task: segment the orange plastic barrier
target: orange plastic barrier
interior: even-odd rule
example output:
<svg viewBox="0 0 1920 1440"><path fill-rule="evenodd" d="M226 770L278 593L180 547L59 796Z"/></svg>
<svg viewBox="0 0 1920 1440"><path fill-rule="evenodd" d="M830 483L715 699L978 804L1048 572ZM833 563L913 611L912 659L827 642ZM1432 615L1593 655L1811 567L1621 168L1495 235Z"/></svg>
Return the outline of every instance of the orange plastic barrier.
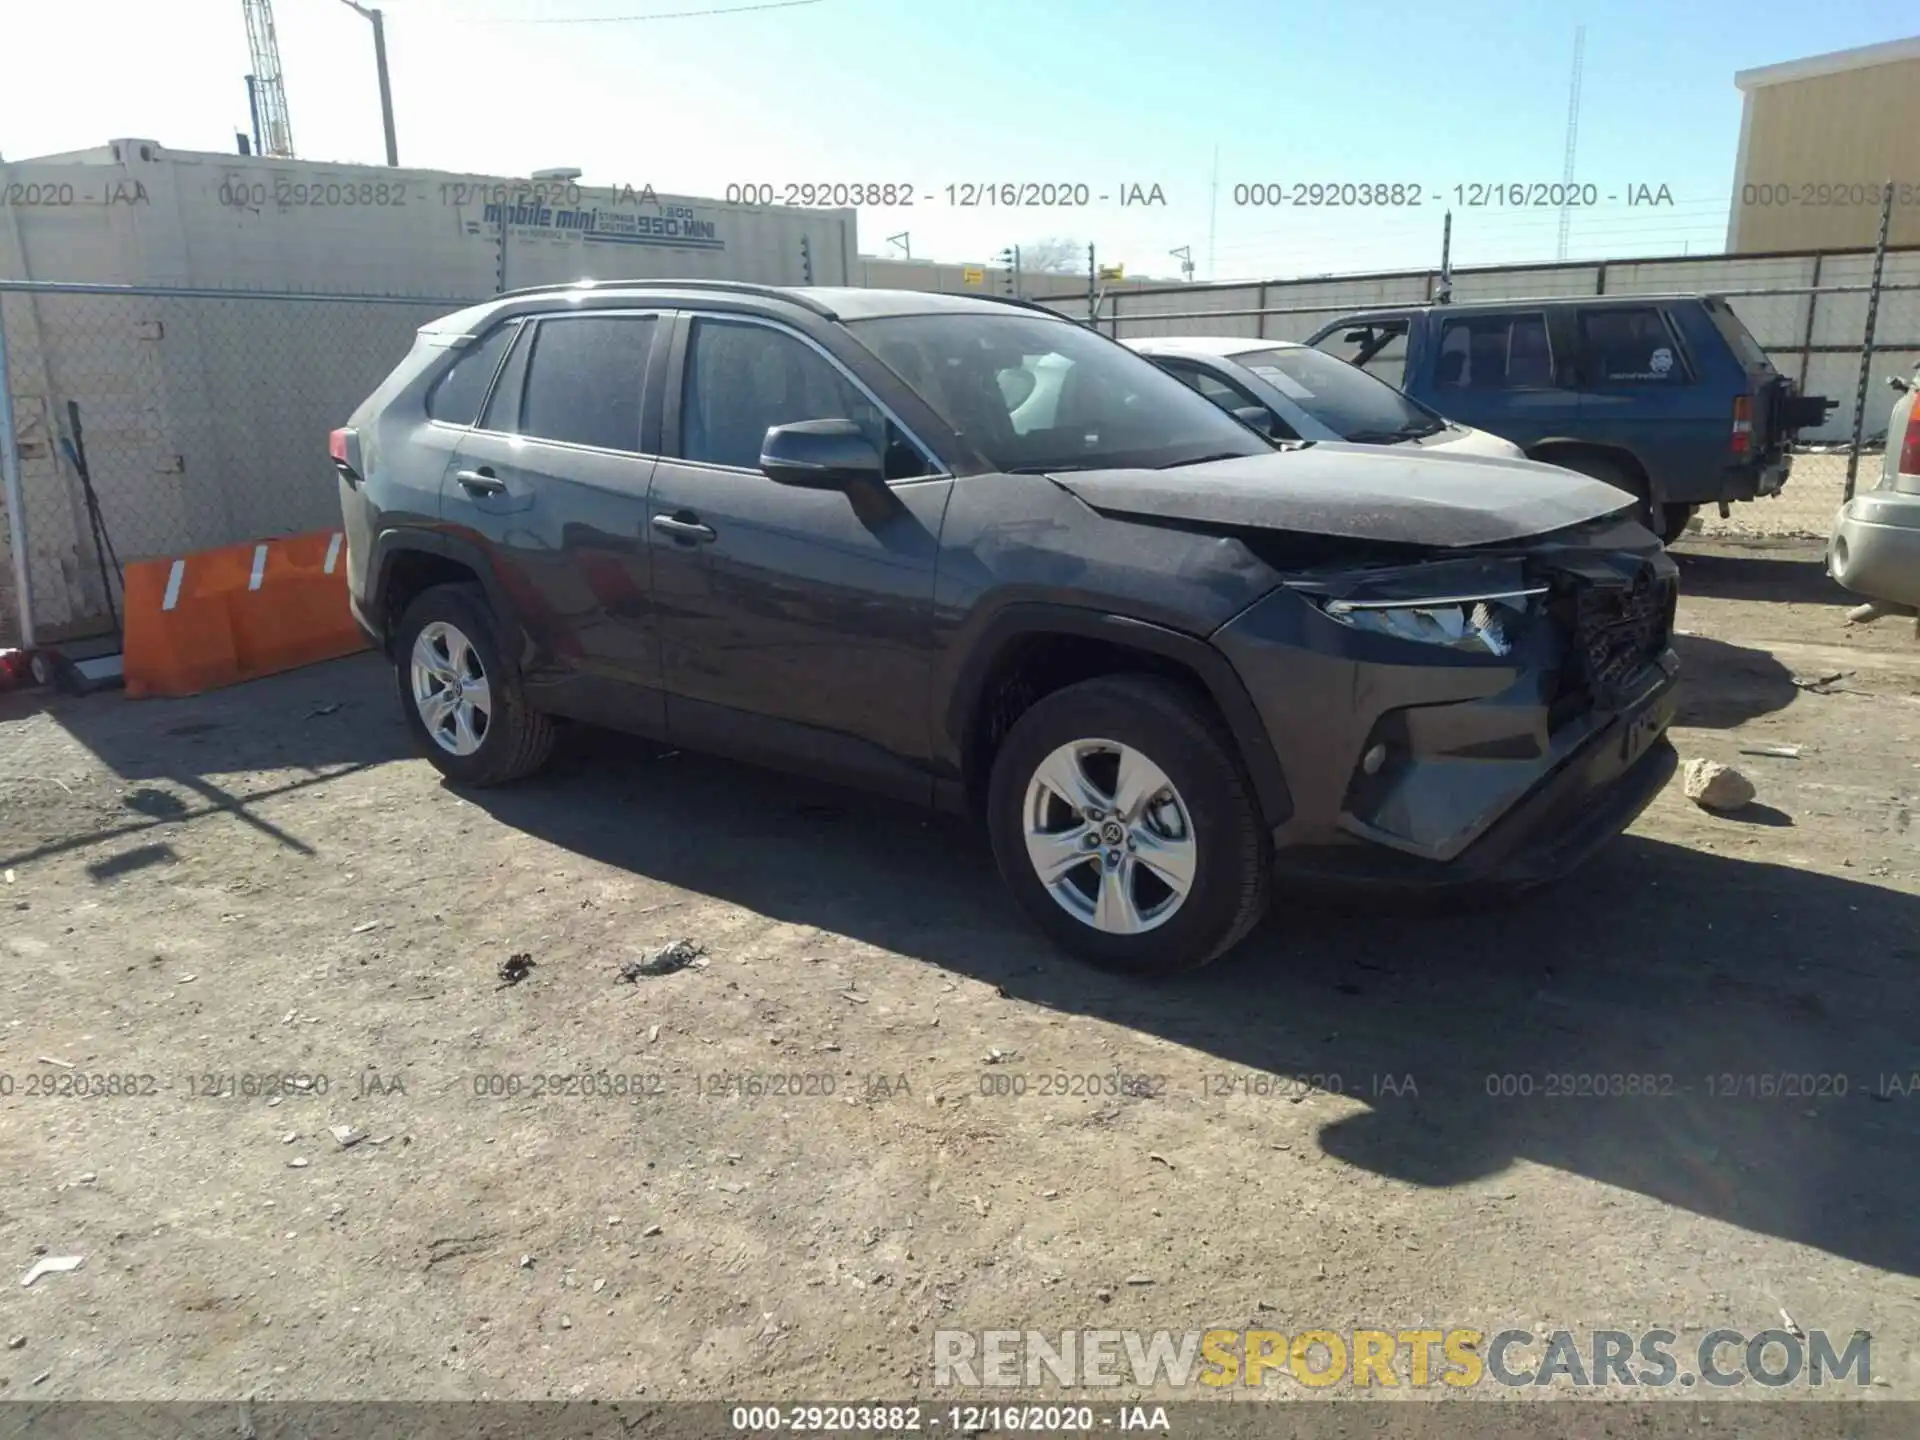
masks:
<svg viewBox="0 0 1920 1440"><path fill-rule="evenodd" d="M340 531L324 531L198 552L174 559L137 562L126 567L123 663L126 693L132 697L189 695L351 653L367 643L348 610L344 537Z"/></svg>

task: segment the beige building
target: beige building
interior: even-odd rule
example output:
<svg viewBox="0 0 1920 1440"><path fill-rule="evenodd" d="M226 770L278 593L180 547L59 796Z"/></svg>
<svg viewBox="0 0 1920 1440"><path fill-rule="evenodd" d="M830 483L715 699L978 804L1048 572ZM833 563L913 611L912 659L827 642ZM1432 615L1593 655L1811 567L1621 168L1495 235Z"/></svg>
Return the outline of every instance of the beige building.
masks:
<svg viewBox="0 0 1920 1440"><path fill-rule="evenodd" d="M1893 180L1896 190L1890 233L1891 245L1920 245L1920 36L1738 72L1734 83L1743 93L1743 110L1726 248L1731 253L1871 247L1877 239L1883 182Z"/></svg>

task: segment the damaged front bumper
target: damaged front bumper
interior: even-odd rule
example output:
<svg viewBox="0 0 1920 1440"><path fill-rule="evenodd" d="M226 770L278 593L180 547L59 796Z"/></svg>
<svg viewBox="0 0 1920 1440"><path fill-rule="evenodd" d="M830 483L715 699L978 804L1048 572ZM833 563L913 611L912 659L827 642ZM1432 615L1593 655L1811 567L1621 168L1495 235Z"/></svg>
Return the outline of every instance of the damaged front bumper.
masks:
<svg viewBox="0 0 1920 1440"><path fill-rule="evenodd" d="M1537 882L1568 871L1632 821L1669 779L1677 760L1665 734L1673 713L1678 663L1669 646L1676 569L1663 553L1632 551L1559 556L1543 564L1515 556L1487 560L1488 576L1523 574L1541 591L1528 617L1483 649L1456 648L1358 629L1327 613L1339 603L1294 587L1271 595L1215 634L1215 643L1236 668L1267 725L1293 800L1292 813L1273 830L1276 856L1287 871L1416 886ZM1416 584L1423 566L1402 572Z"/></svg>

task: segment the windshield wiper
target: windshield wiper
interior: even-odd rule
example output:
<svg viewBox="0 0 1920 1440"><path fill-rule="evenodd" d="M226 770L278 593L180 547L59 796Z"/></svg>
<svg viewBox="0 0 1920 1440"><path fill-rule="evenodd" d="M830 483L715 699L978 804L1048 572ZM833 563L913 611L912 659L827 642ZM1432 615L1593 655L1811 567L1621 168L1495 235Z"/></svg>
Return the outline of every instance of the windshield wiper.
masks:
<svg viewBox="0 0 1920 1440"><path fill-rule="evenodd" d="M1377 444L1388 444L1423 438L1440 433L1447 428L1446 424L1427 420L1421 420L1405 424L1393 430L1361 430L1348 433L1345 438L1350 443Z"/></svg>
<svg viewBox="0 0 1920 1440"><path fill-rule="evenodd" d="M1160 469L1177 468L1214 462L1227 459L1250 458L1242 452L1223 452L1207 453L1201 456L1169 462L1153 468Z"/></svg>

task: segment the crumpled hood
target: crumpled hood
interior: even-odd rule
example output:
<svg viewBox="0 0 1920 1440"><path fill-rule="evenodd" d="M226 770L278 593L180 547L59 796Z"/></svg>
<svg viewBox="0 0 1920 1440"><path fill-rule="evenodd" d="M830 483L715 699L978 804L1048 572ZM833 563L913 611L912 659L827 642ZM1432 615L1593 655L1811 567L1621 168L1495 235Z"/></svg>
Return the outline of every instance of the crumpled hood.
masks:
<svg viewBox="0 0 1920 1440"><path fill-rule="evenodd" d="M1319 443L1304 448L1164 470L1117 469L1056 473L1048 478L1098 511L1116 515L1442 547L1465 547L1510 541L1555 531L1624 509L1635 497L1615 487L1556 466L1530 461L1405 448Z"/></svg>

